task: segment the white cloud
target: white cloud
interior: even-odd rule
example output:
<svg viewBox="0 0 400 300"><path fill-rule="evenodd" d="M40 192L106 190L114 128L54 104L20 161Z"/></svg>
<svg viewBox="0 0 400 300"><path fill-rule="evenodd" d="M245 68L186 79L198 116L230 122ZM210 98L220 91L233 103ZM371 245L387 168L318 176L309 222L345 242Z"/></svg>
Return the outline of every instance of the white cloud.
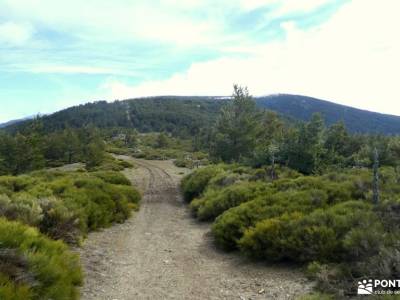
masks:
<svg viewBox="0 0 400 300"><path fill-rule="evenodd" d="M272 3L273 3L277 2L273 0L240 0L240 6L246 10L251 10L259 8Z"/></svg>
<svg viewBox="0 0 400 300"><path fill-rule="evenodd" d="M100 88L100 90L106 95L104 96L110 100L114 100L118 99L119 100L131 98L136 97L140 95L136 95L136 89L117 80L113 79L108 79L105 83L104 82Z"/></svg>
<svg viewBox="0 0 400 300"><path fill-rule="evenodd" d="M219 1L205 0L162 0L134 1L116 0L112 1L104 0L89 0L85 1L77 0L62 1L44 0L1 0L0 5L0 10L7 11L9 19L26 20L57 31L68 32L86 40L122 41L145 40L170 43L182 47L204 45L216 46L231 36L235 36L234 32L224 32L224 20L233 14L238 14L245 10L251 10L266 6L275 7L274 15L280 16L292 12L312 10L332 0L223 0Z"/></svg>
<svg viewBox="0 0 400 300"><path fill-rule="evenodd" d="M293 12L307 12L322 6L330 2L332 2L332 0L298 0L294 1L290 0L283 0L285 1L281 1L281 4L279 9L279 13L282 14Z"/></svg>
<svg viewBox="0 0 400 300"><path fill-rule="evenodd" d="M287 13L296 12L306 12L317 8L332 1L333 0L240 0L240 6L246 10L251 10L266 6L273 6L277 8L275 14L280 15Z"/></svg>
<svg viewBox="0 0 400 300"><path fill-rule="evenodd" d="M9 12L10 18L29 20L54 30L64 31L84 39L96 39L108 41L123 40L127 42L140 39L183 45L196 45L211 41L215 35L216 28L213 21L208 19L195 19L188 12L194 10L202 2L194 0L185 1L179 0L147 1L131 1L117 0L113 1L103 0L90 0L86 1L74 0L64 1L42 0L4 0L0 5L0 9Z"/></svg>
<svg viewBox="0 0 400 300"><path fill-rule="evenodd" d="M382 112L400 114L400 91L398 84L400 65L400 36L398 32L400 20L397 16L400 4L397 0L387 0L383 2L372 0L354 0L341 8L328 22L313 30L303 31L290 22L283 25L287 33L286 40L253 47L248 49L249 58L242 59L232 58L224 58L202 63L193 63L188 71L176 74L165 80L159 81L147 81L135 86L129 86L116 82L110 85L108 97L117 98L168 94L205 95L230 95L233 82L246 85L254 95L259 95L282 92L303 94L328 99L345 104Z"/></svg>
<svg viewBox="0 0 400 300"><path fill-rule="evenodd" d="M34 66L26 65L22 66L18 69L21 70L28 71L34 73L39 73L60 74L92 74L115 75L125 75L129 76L137 75L135 72L122 69L102 67L89 66L67 65L50 65L41 64L37 65L32 65Z"/></svg>
<svg viewBox="0 0 400 300"><path fill-rule="evenodd" d="M14 46L20 46L25 44L30 41L34 33L34 30L32 26L28 24L20 24L12 22L7 22L3 23L0 23L0 43L2 44Z"/></svg>

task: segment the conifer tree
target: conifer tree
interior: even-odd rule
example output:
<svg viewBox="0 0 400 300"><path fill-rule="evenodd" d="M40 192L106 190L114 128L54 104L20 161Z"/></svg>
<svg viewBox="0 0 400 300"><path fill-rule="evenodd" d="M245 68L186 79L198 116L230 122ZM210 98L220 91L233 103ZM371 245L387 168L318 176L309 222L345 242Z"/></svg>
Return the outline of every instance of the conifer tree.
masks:
<svg viewBox="0 0 400 300"><path fill-rule="evenodd" d="M216 158L228 162L239 161L241 158L250 156L254 150L259 129L260 114L257 110L254 100L250 95L247 88L236 85L234 85L233 99L222 109L214 130L212 155Z"/></svg>

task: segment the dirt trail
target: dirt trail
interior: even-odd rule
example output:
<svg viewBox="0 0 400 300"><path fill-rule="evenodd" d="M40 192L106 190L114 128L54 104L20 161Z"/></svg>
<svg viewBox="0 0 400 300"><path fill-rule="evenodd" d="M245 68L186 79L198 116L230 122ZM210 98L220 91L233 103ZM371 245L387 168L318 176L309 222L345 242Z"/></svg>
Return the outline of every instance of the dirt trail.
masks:
<svg viewBox="0 0 400 300"><path fill-rule="evenodd" d="M280 266L273 267L249 262L237 255L222 253L213 247L209 224L199 223L193 219L181 199L178 188L179 182L185 169L176 168L170 161L153 161L135 160L134 163L139 167L132 170L126 170L125 174L144 194L140 211L126 222L100 232L92 233L81 250L82 262L86 272L85 286L82 290L82 300L116 299L120 300L141 299L266 299L295 299L309 290L310 286L300 271Z"/></svg>

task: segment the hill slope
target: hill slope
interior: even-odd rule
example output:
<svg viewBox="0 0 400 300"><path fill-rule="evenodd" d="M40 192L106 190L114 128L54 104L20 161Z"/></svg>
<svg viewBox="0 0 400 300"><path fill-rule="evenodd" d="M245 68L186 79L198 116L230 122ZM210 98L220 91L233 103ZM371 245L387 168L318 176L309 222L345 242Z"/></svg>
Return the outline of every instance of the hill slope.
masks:
<svg viewBox="0 0 400 300"><path fill-rule="evenodd" d="M130 128L134 128L141 132L149 132L154 131L159 132L164 131L174 133L180 135L193 135L201 128L211 125L219 112L222 102L206 98L186 97L154 97L112 102L100 101L72 107L42 118L45 131L50 132L68 127L76 128L91 125L101 128L121 127ZM10 125L6 129L10 131L20 130L29 125L30 121Z"/></svg>
<svg viewBox="0 0 400 300"><path fill-rule="evenodd" d="M0 124L0 128L3 128L11 126L15 124L16 124L35 118L31 116L29 117L27 117L19 119L11 120L4 123L2 123Z"/></svg>
<svg viewBox="0 0 400 300"><path fill-rule="evenodd" d="M67 127L80 127L92 124L100 128L121 127L135 128L140 132L165 131L180 135L190 136L196 133L199 129L213 124L225 100L220 97L188 97L164 96L138 99L132 99L110 103L102 101L72 107L42 118L45 130L49 132ZM263 97L259 97L255 99L259 107L274 111L290 120L300 120L305 121L309 120L313 113L322 113L328 125L341 121L345 123L349 131L357 133L380 133L389 135L400 134L400 116L387 115L358 109L310 97L295 95L282 94ZM30 120L9 124L6 129L12 131L20 129L29 124Z"/></svg>
<svg viewBox="0 0 400 300"><path fill-rule="evenodd" d="M381 133L390 135L395 134L400 134L400 116L388 115L368 111L337 104L322 100L304 96L283 94L261 97L256 99L258 106L268 109L293 118L305 121L310 119L313 113L321 113L325 119L327 126L343 120L350 132L365 133Z"/></svg>

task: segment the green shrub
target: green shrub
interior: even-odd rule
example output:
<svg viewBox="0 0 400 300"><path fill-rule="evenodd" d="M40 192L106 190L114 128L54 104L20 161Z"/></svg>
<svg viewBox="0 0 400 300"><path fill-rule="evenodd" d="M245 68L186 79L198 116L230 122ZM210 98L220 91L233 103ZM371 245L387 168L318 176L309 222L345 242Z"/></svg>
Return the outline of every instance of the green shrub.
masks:
<svg viewBox="0 0 400 300"><path fill-rule="evenodd" d="M37 226L43 218L43 212L40 204L35 197L28 195L30 194L20 194L12 199L6 195L0 195L0 217L4 217L10 220L19 220L28 225Z"/></svg>
<svg viewBox="0 0 400 300"><path fill-rule="evenodd" d="M399 244L400 234L400 202L398 197L400 193L400 176L398 171L390 167L381 167L380 186L380 204L372 206L372 171L367 169L351 169L332 172L319 176L304 176L283 167L277 179L272 181L268 173L268 169L251 169L237 165L218 165L219 170L210 175L205 175L212 167L203 169L203 175L199 170L188 176L182 186L188 200L195 198L190 205L193 212L200 220L215 219L212 229L216 244L227 250L238 249L248 256L271 261L289 261L308 263L320 290L336 296L354 292L354 282L348 278L397 278L400 274L399 262L400 258ZM330 299L335 296L325 294L309 295L310 299Z"/></svg>
<svg viewBox="0 0 400 300"><path fill-rule="evenodd" d="M82 284L82 274L80 269L78 256L70 252L65 244L59 241L51 241L33 228L0 218L0 299L24 299L28 300L55 299L53 300L75 299L79 299L79 292L77 287Z"/></svg>
<svg viewBox="0 0 400 300"><path fill-rule="evenodd" d="M272 172L274 171L276 178L295 179L302 176L302 174L292 169L282 166L278 165L277 164L273 170L271 166L270 166L262 168L259 168L248 171L251 175L250 180L256 181L259 180L270 182L272 181Z"/></svg>
<svg viewBox="0 0 400 300"><path fill-rule="evenodd" d="M127 155L129 154L129 150L128 149L115 146L108 145L106 148L106 150L107 152L112 153L118 155Z"/></svg>
<svg viewBox="0 0 400 300"><path fill-rule="evenodd" d="M363 239L359 234L361 230L366 235L375 223L374 229L378 229L377 220L372 212L370 206L359 201L351 201L344 203L338 204L327 209L317 209L308 214L303 215L298 213L284 214L278 217L265 219L246 231L243 237L239 242L240 248L249 255L269 260L289 259L293 261L307 262L312 261L323 261L336 262L358 258L366 254L365 248L372 252L371 242L377 246L379 233ZM353 255L348 251L355 251ZM354 257L354 254L361 256Z"/></svg>
<svg viewBox="0 0 400 300"><path fill-rule="evenodd" d="M182 181L181 186L185 200L189 202L195 198L200 196L204 191L206 189L207 185L211 179L223 171L219 166L209 166L197 170L190 174L185 177Z"/></svg>
<svg viewBox="0 0 400 300"><path fill-rule="evenodd" d="M208 189L218 189L230 186L238 182L242 181L246 181L250 178L248 174L243 174L235 173L230 170L227 171L225 170L223 171L211 178L207 186Z"/></svg>
<svg viewBox="0 0 400 300"><path fill-rule="evenodd" d="M262 220L267 213L268 208L264 204L266 199L258 198L257 199L244 203L228 210L218 217L216 219L212 227L212 231L214 235L217 244L226 250L236 249L237 243L243 235L246 229L255 224L258 220ZM283 209L280 213L284 213Z"/></svg>
<svg viewBox="0 0 400 300"><path fill-rule="evenodd" d="M114 222L120 222L126 219L130 214L131 208L137 207L128 204L138 204L140 198L140 194L132 186L110 184L94 176L83 176L72 179L67 185L67 188L60 193L57 194L57 182L53 182L53 187L56 194L61 198L66 200L69 205L80 208L83 214L83 218L86 222L85 226L91 230L111 225ZM64 185L63 180L59 184Z"/></svg>
<svg viewBox="0 0 400 300"><path fill-rule="evenodd" d="M180 158L173 160L174 165L181 168L186 168L184 167L191 168L192 166L192 162L189 160L181 158Z"/></svg>
<svg viewBox="0 0 400 300"><path fill-rule="evenodd" d="M139 203L141 199L141 195L139 191L131 186L115 186L114 189L115 187L118 191L120 193L127 199L129 203L135 204L139 204Z"/></svg>
<svg viewBox="0 0 400 300"><path fill-rule="evenodd" d="M70 244L78 244L83 235L86 233L86 225L79 221L82 216L79 211L73 209L67 208L62 200L53 197L51 198L42 198L38 201L41 207L43 216L40 223L36 225L41 231L50 237L55 240L62 240Z"/></svg>
<svg viewBox="0 0 400 300"><path fill-rule="evenodd" d="M55 239L61 239L69 243L76 244L91 230L109 226L114 222L121 222L130 216L132 210L137 208L141 197L139 192L131 186L129 181L120 173L105 171L89 173L73 172L64 173L59 171L43 171L33 173L32 176L22 176L23 181L30 184L24 184L22 189L15 189L15 182L20 182L19 177L0 177L0 187L15 191L0 197L0 215L12 220L18 220L22 222L39 228L42 232Z"/></svg>
<svg viewBox="0 0 400 300"><path fill-rule="evenodd" d="M32 185L32 179L28 176L1 176L0 179L0 193L9 195L9 196L17 192L22 191L27 188L27 187Z"/></svg>
<svg viewBox="0 0 400 300"><path fill-rule="evenodd" d="M125 169L128 168L133 168L134 166L133 164L125 160L120 160L122 159L118 160L119 165Z"/></svg>
<svg viewBox="0 0 400 300"><path fill-rule="evenodd" d="M102 163L98 166L94 168L91 169L91 171L122 171L126 168L133 168L133 164L125 160L115 158L115 157L109 154L108 153Z"/></svg>
<svg viewBox="0 0 400 300"><path fill-rule="evenodd" d="M373 223L369 220L373 224L364 224L369 228L363 227L356 227L352 229L344 236L343 243L343 247L346 254L345 254L344 258L349 261L357 261L365 259L363 258L371 257L378 254L384 244L384 240L383 238L385 235L382 224L378 222ZM370 216L373 218L375 216Z"/></svg>
<svg viewBox="0 0 400 300"><path fill-rule="evenodd" d="M217 244L226 249L235 249L239 240L241 239L246 229L253 226L258 222L264 219L278 217L282 214L296 212L307 213L319 207L326 207L328 197L325 191L317 190L311 190L309 191L292 191L280 192L273 194L265 194L226 211L216 219L213 225L213 231Z"/></svg>
<svg viewBox="0 0 400 300"><path fill-rule="evenodd" d="M92 173L92 174L97 177L108 183L120 185L126 185L130 186L131 184L131 182L122 174L117 172L107 171L100 171Z"/></svg>
<svg viewBox="0 0 400 300"><path fill-rule="evenodd" d="M284 214L278 217L263 220L257 223L255 227L251 227L245 231L243 236L238 243L241 251L251 257L262 258L271 261L278 261L290 258L294 255L290 251L292 247L287 243L290 243L290 238L291 233L294 229L294 221L300 219L304 216L297 212L290 214Z"/></svg>
<svg viewBox="0 0 400 300"><path fill-rule="evenodd" d="M268 188L268 185L260 182L241 182L222 189L208 189L201 198L193 200L190 205L195 215L201 220L210 220L215 218L227 210L240 204L254 199L257 195L264 194L272 194L274 191Z"/></svg>
<svg viewBox="0 0 400 300"><path fill-rule="evenodd" d="M122 167L118 162L106 162L104 163L103 163L99 166L91 170L92 171L115 171L113 172L119 171L123 171L124 169L123 165Z"/></svg>

